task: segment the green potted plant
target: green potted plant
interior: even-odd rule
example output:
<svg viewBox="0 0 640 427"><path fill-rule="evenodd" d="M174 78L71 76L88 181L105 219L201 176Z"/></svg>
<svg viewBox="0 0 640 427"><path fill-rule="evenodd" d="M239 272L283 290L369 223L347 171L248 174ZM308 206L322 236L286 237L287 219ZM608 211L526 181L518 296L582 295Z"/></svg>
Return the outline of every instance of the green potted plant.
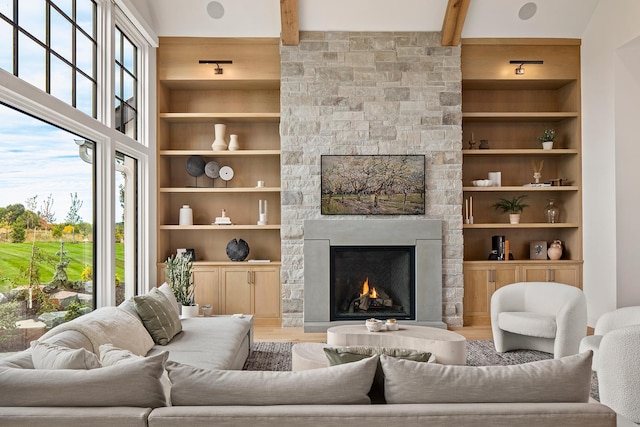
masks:
<svg viewBox="0 0 640 427"><path fill-rule="evenodd" d="M198 304L195 303L195 284L193 280L192 271L193 264L190 253L187 255L173 255L168 258L165 263L166 269L166 277L167 281L171 287L178 303L181 304L181 312L183 317L197 317L199 312Z"/></svg>
<svg viewBox="0 0 640 427"><path fill-rule="evenodd" d="M525 208L529 206L522 201L528 196L524 195L514 197L511 199L500 198L493 206L496 210L501 210L505 213L509 213L510 223L513 224L518 224L520 220L520 214Z"/></svg>
<svg viewBox="0 0 640 427"><path fill-rule="evenodd" d="M556 131L553 129L545 129L543 133L543 135L538 137L538 141L542 143L543 149L552 149L553 147L553 142L555 141L556 135Z"/></svg>

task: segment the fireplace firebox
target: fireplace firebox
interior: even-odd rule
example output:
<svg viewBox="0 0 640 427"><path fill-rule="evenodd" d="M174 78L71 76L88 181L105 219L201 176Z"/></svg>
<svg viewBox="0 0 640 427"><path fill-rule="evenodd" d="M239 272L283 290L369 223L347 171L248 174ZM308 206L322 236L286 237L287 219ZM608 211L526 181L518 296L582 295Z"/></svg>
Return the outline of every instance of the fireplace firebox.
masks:
<svg viewBox="0 0 640 427"><path fill-rule="evenodd" d="M330 248L330 293L331 321L361 319L372 317L382 319L395 318L399 320L415 320L415 247L411 246L370 247L364 246L335 246Z"/></svg>

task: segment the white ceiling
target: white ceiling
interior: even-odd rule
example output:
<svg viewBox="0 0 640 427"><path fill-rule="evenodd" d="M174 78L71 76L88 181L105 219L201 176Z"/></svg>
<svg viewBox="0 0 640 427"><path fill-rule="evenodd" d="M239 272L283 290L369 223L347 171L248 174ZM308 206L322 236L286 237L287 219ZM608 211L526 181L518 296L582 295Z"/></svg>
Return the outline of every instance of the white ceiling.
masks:
<svg viewBox="0 0 640 427"><path fill-rule="evenodd" d="M215 0L224 7L224 16L218 20L207 15L207 5L213 0L129 0L158 36L250 37L280 37L280 0ZM476 37L558 37L581 38L594 10L600 0L471 0L462 35L467 38ZM299 0L299 30L318 31L441 31L447 0ZM526 21L519 18L518 13L521 7L528 2L536 3L537 13Z"/></svg>

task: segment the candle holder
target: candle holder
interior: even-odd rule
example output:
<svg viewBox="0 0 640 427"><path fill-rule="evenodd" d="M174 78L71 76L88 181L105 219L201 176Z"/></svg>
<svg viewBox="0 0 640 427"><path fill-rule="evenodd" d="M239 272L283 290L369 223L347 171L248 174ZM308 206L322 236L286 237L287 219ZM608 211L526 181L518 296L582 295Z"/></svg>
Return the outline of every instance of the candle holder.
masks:
<svg viewBox="0 0 640 427"><path fill-rule="evenodd" d="M267 225L267 200L259 200L259 219L257 223L257 225Z"/></svg>

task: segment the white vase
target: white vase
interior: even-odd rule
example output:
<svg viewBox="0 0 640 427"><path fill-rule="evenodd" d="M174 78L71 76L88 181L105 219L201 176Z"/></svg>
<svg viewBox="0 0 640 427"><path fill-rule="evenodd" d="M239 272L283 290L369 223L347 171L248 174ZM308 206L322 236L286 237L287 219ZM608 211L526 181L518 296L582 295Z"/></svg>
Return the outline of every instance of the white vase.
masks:
<svg viewBox="0 0 640 427"><path fill-rule="evenodd" d="M217 151L222 151L227 150L228 146L225 140L226 129L226 125L222 124L214 124L215 138L212 144L212 150Z"/></svg>
<svg viewBox="0 0 640 427"><path fill-rule="evenodd" d="M553 141L544 141L546 142L542 142L543 149L548 150L549 150L553 148Z"/></svg>
<svg viewBox="0 0 640 427"><path fill-rule="evenodd" d="M182 226L188 226L193 225L193 214L192 209L188 206L190 205L183 205L181 209L180 208L179 219L179 225Z"/></svg>
<svg viewBox="0 0 640 427"><path fill-rule="evenodd" d="M510 224L519 224L520 222L520 214L518 213L516 214L509 214Z"/></svg>
<svg viewBox="0 0 640 427"><path fill-rule="evenodd" d="M235 151L240 149L240 146L238 140L238 135L234 134L231 134L230 137L230 141L228 147L229 150L231 151Z"/></svg>
<svg viewBox="0 0 640 427"><path fill-rule="evenodd" d="M181 308L181 314L183 318L189 318L198 317L199 313L199 306L200 305L196 304L191 306L182 305Z"/></svg>

